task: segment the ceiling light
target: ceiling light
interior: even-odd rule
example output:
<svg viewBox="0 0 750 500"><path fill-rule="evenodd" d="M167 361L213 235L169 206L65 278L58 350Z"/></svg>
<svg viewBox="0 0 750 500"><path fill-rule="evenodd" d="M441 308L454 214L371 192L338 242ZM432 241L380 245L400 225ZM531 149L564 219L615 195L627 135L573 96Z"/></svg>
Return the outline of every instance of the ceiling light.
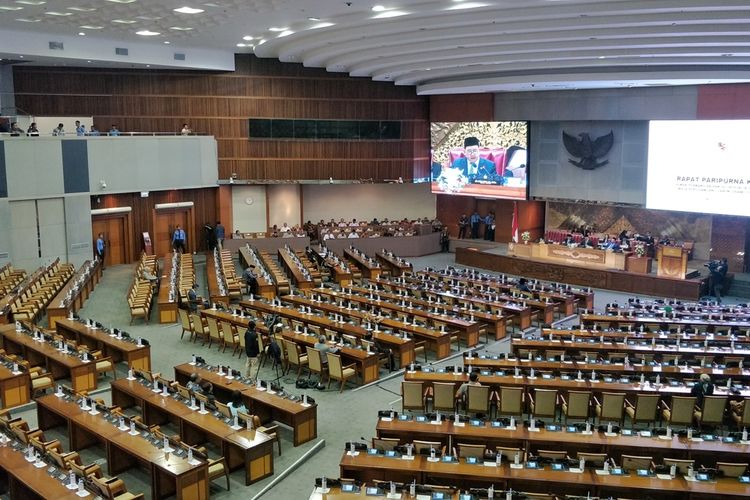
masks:
<svg viewBox="0 0 750 500"><path fill-rule="evenodd" d="M466 2L464 3L459 3L455 5L446 8L445 10L463 10L468 9L479 8L489 6L485 3L475 2Z"/></svg>
<svg viewBox="0 0 750 500"><path fill-rule="evenodd" d="M190 31L194 29L190 27L184 27L174 26L169 28L170 30L179 31Z"/></svg>
<svg viewBox="0 0 750 500"><path fill-rule="evenodd" d="M245 47L248 45L244 43L237 43L236 46L239 47Z"/></svg>
<svg viewBox="0 0 750 500"><path fill-rule="evenodd" d="M125 19L115 19L111 21L112 23L125 24L135 24L137 21Z"/></svg>
<svg viewBox="0 0 750 500"><path fill-rule="evenodd" d="M147 30L139 30L141 31L137 31L136 34L142 36L155 36L160 35L160 32L151 31Z"/></svg>
<svg viewBox="0 0 750 500"><path fill-rule="evenodd" d="M15 4L16 3L26 5L30 5L35 6L42 5L46 3L46 1L42 0L16 0Z"/></svg>
<svg viewBox="0 0 750 500"><path fill-rule="evenodd" d="M203 9L193 8L186 6L184 6L179 8L173 9L176 12L186 14L198 14L204 12L204 10Z"/></svg>
<svg viewBox="0 0 750 500"><path fill-rule="evenodd" d="M92 30L96 30L103 29L103 26L89 25L81 25L80 28Z"/></svg>
<svg viewBox="0 0 750 500"><path fill-rule="evenodd" d="M80 12L92 12L97 10L96 8L78 7L69 7L66 9Z"/></svg>
<svg viewBox="0 0 750 500"><path fill-rule="evenodd" d="M80 36L84 36L87 34L84 32L78 32L78 35Z"/></svg>
<svg viewBox="0 0 750 500"><path fill-rule="evenodd" d="M320 18L312 17L308 17L308 20L311 21L320 21Z"/></svg>
<svg viewBox="0 0 750 500"><path fill-rule="evenodd" d="M288 36L295 33L293 32L295 31L288 30L281 32L278 36L278 38L280 38Z"/></svg>
<svg viewBox="0 0 750 500"><path fill-rule="evenodd" d="M162 19L162 17L158 16L153 16L139 15L141 16L136 16L136 19L146 20L149 21L153 21Z"/></svg>
<svg viewBox="0 0 750 500"><path fill-rule="evenodd" d="M165 41L162 43L166 44L170 44L172 42L168 41Z"/></svg>
<svg viewBox="0 0 750 500"><path fill-rule="evenodd" d="M381 5L375 5L370 9L374 12L381 12L386 10L385 6Z"/></svg>
<svg viewBox="0 0 750 500"><path fill-rule="evenodd" d="M271 27L270 26L269 31L276 32L281 32L289 30L289 28L287 27Z"/></svg>
<svg viewBox="0 0 750 500"><path fill-rule="evenodd" d="M68 12L48 11L44 13L47 15L61 17L65 17L73 15L72 13Z"/></svg>
<svg viewBox="0 0 750 500"><path fill-rule="evenodd" d="M264 44L267 41L264 39L260 39L257 44L258 45Z"/></svg>
<svg viewBox="0 0 750 500"><path fill-rule="evenodd" d="M397 10L392 10L388 11L385 11L381 12L373 17L373 19L380 19L398 17L406 15L408 15L408 12L401 11Z"/></svg>
<svg viewBox="0 0 750 500"><path fill-rule="evenodd" d="M87 60L87 63L92 63L92 60Z"/></svg>
<svg viewBox="0 0 750 500"><path fill-rule="evenodd" d="M336 25L334 24L336 23L328 22L323 22L319 23L310 27L310 29L319 29L328 27Z"/></svg>
<svg viewBox="0 0 750 500"><path fill-rule="evenodd" d="M40 19L24 18L17 18L16 21L30 23L34 23L42 21Z"/></svg>
<svg viewBox="0 0 750 500"><path fill-rule="evenodd" d="M0 6L0 10L11 11L16 11L23 10L23 7L13 6Z"/></svg>
<svg viewBox="0 0 750 500"><path fill-rule="evenodd" d="M242 37L243 40L248 41L253 40L253 37L248 35Z"/></svg>
<svg viewBox="0 0 750 500"><path fill-rule="evenodd" d="M151 67L150 64L147 64L146 67L149 68Z"/></svg>
<svg viewBox="0 0 750 500"><path fill-rule="evenodd" d="M106 0L113 3L116 3L125 4L133 3L137 0Z"/></svg>

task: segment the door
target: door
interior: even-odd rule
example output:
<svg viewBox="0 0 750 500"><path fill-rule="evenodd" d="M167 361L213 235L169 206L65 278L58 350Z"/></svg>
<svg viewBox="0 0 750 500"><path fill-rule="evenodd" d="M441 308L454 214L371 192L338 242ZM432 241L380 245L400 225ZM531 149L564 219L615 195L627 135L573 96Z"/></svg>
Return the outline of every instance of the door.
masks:
<svg viewBox="0 0 750 500"><path fill-rule="evenodd" d="M130 262L129 252L131 244L130 233L128 229L129 221L129 214L119 214L115 216L92 216L92 233L94 240L93 244L94 254L96 250L96 241L99 233L103 233L105 242L105 266L122 264Z"/></svg>
<svg viewBox="0 0 750 500"><path fill-rule="evenodd" d="M185 230L186 238L185 251L189 252L196 247L195 234L191 234L190 213L190 209L180 210L155 210L154 233L153 237L154 251L155 255L164 255L172 251L172 236L178 224Z"/></svg>

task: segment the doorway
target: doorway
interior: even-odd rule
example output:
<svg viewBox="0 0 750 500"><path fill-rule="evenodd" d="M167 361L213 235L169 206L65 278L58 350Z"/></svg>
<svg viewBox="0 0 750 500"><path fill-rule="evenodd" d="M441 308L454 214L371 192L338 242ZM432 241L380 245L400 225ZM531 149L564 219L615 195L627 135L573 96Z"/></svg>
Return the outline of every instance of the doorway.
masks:
<svg viewBox="0 0 750 500"><path fill-rule="evenodd" d="M177 225L181 226L185 231L186 235L185 252L191 252L198 247L195 234L191 234L194 226L193 219L192 207L175 209L154 209L154 233L153 238L154 250L154 254L158 256L166 255L172 251L172 237Z"/></svg>
<svg viewBox="0 0 750 500"><path fill-rule="evenodd" d="M105 242L105 266L115 265L129 263L133 261L132 248L132 233L131 212L125 212L121 213L92 215L92 222L93 248L95 254L96 242L99 233L103 233Z"/></svg>

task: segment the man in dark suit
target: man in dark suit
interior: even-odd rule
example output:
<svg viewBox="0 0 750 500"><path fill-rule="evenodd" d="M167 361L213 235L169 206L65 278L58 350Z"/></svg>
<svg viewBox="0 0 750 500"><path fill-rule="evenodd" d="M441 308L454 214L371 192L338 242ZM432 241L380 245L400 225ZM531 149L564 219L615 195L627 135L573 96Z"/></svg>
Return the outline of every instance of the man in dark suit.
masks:
<svg viewBox="0 0 750 500"><path fill-rule="evenodd" d="M480 142L478 138L470 136L465 138L464 143L464 150L465 156L455 160L450 167L460 169L463 175L467 178L469 183L473 183L478 181L482 181L502 184L504 180L502 176L498 175L495 165L491 160L480 157Z"/></svg>

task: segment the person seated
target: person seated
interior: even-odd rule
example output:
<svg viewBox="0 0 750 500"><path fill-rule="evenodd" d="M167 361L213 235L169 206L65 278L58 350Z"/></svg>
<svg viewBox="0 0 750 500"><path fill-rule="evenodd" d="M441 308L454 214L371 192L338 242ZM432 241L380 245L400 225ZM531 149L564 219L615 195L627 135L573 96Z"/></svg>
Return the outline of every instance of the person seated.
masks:
<svg viewBox="0 0 750 500"><path fill-rule="evenodd" d="M353 218L351 222L349 224L350 227L354 227L359 226L359 224L356 219L357 218Z"/></svg>
<svg viewBox="0 0 750 500"><path fill-rule="evenodd" d="M186 385L186 389L191 392L196 393L203 393L202 386L203 381L201 377L196 373L192 373L188 382Z"/></svg>
<svg viewBox="0 0 750 500"><path fill-rule="evenodd" d="M344 218L341 218L339 223L338 224L339 227L346 227L348 226L347 222L345 222Z"/></svg>
<svg viewBox="0 0 750 500"><path fill-rule="evenodd" d="M323 239L324 241L332 239L334 239L333 233L327 232L325 234L324 232Z"/></svg>
<svg viewBox="0 0 750 500"><path fill-rule="evenodd" d="M344 232L339 232L337 235L337 239L346 239L348 237L346 233Z"/></svg>
<svg viewBox="0 0 750 500"><path fill-rule="evenodd" d="M712 395L714 392L714 386L711 381L710 376L706 373L702 373L700 377L698 382L694 384L691 390L691 396L696 397L696 404L699 408L703 405L704 396L708 395Z"/></svg>
<svg viewBox="0 0 750 500"><path fill-rule="evenodd" d="M327 337L324 335L320 335L317 342L315 343L313 347L321 352L321 362L323 365L327 365L328 361L326 353L330 352L335 353L337 350L328 345L327 341Z"/></svg>
<svg viewBox="0 0 750 500"><path fill-rule="evenodd" d="M12 122L10 128L10 132L11 136L19 136L23 134L23 130L18 126L17 122Z"/></svg>
<svg viewBox="0 0 750 500"><path fill-rule="evenodd" d="M348 238L352 239L354 238L358 238L360 237L358 233L355 231L351 231L353 232L349 233Z"/></svg>
<svg viewBox="0 0 750 500"><path fill-rule="evenodd" d="M465 403L467 396L469 386L479 386L483 385L479 381L479 373L476 371L471 371L468 382L462 384L459 388L456 393L456 399L460 400L463 403Z"/></svg>
<svg viewBox="0 0 750 500"><path fill-rule="evenodd" d="M242 235L239 229L237 229L233 234L233 239L242 239Z"/></svg>
<svg viewBox="0 0 750 500"><path fill-rule="evenodd" d="M616 238L612 237L605 243L604 248L605 250L609 250L614 252L622 250L621 249L620 244Z"/></svg>
<svg viewBox="0 0 750 500"><path fill-rule="evenodd" d="M149 272L148 268L144 268L142 272L142 275L143 279L155 284L157 283L159 278L155 275Z"/></svg>
<svg viewBox="0 0 750 500"><path fill-rule="evenodd" d="M227 404L231 415L234 417L238 415L238 412L248 413L248 409L244 404L242 397L242 393L238 390L233 390L231 395L230 400Z"/></svg>
<svg viewBox="0 0 750 500"><path fill-rule="evenodd" d="M524 278L520 278L518 283L518 287L517 287L519 291L524 292L531 293L531 291L528 286L528 279Z"/></svg>
<svg viewBox="0 0 750 500"><path fill-rule="evenodd" d="M28 128L26 132L28 136L39 136L39 130L38 130L36 122L32 122Z"/></svg>
<svg viewBox="0 0 750 500"><path fill-rule="evenodd" d="M88 134L90 136L100 136L100 133L96 126L93 124L92 124L89 129Z"/></svg>

